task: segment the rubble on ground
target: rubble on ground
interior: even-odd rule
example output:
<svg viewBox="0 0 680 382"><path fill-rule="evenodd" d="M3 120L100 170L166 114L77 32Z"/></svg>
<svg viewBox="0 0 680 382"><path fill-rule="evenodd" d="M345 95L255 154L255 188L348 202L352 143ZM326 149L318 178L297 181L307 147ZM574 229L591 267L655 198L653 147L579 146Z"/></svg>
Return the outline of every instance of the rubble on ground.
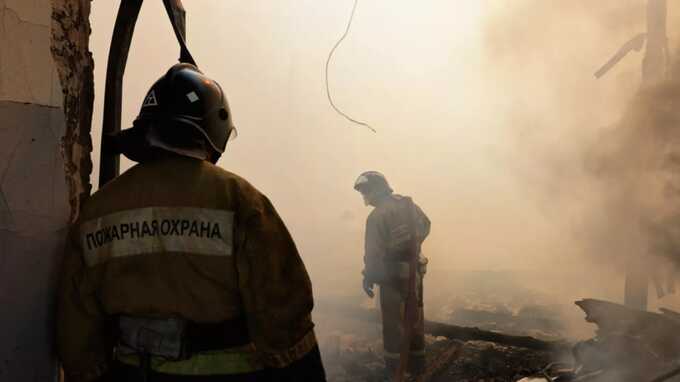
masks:
<svg viewBox="0 0 680 382"><path fill-rule="evenodd" d="M543 382L547 381L560 382L569 381L592 382L676 382L680 381L680 338L669 333L680 333L680 314L664 308L660 313L644 312L606 301L587 299L575 302L586 314L586 321L596 324L598 329L595 337L572 346L562 341L546 341L526 336L515 336L497 332L430 321L425 322L427 345L427 373L418 382L458 381L463 382ZM322 338L320 342L326 363L329 382L362 381L368 382L383 381L384 365L379 324L379 312L366 306L336 307L330 311L333 316L346 323L345 327L336 320L334 324L335 330ZM509 320L520 314L500 314ZM537 318L536 328L545 324ZM322 311L330 312L328 305ZM499 316L486 315L495 319ZM532 315L525 311L527 318Z"/></svg>
<svg viewBox="0 0 680 382"><path fill-rule="evenodd" d="M672 334L680 332L680 314L664 308L661 313L636 310L615 303L592 299L585 299L575 302L586 314L586 321L596 324L598 328L596 337L579 343L574 348L573 353L576 367L578 371L575 375L583 381L594 382L615 381L619 382L636 381L680 381L680 379L671 375L680 365L680 338Z"/></svg>
<svg viewBox="0 0 680 382"><path fill-rule="evenodd" d="M446 381L473 382L479 381L494 382L516 381L526 376L535 375L556 356L551 352L501 345L484 341L470 341L464 342L439 337L427 336L427 371L425 377L418 380L424 382L442 382ZM369 340L351 336L344 338L336 338L321 344L325 354L332 354L326 364L329 382L341 382L358 381L373 382L384 381L384 364L382 356L382 343L378 340Z"/></svg>
<svg viewBox="0 0 680 382"><path fill-rule="evenodd" d="M527 376L534 375L568 348L561 342L547 342L524 336L513 336L471 328L426 321L426 332L427 372L418 382L458 381L513 382ZM321 349L324 356L329 382L363 381L370 382L384 380L384 365L377 310L364 307L335 306L331 313L335 318L333 325L334 330L320 338ZM329 306L321 304L320 312L329 312Z"/></svg>
<svg viewBox="0 0 680 382"><path fill-rule="evenodd" d="M574 362L571 367L557 372L538 373L534 379L526 379L520 382L547 381L612 382L680 382L680 339L672 333L680 331L680 314L667 309L661 309L662 314L633 309L611 302L593 299L585 299L575 302L586 314L586 321L596 324L598 328L595 338L577 343L573 349Z"/></svg>

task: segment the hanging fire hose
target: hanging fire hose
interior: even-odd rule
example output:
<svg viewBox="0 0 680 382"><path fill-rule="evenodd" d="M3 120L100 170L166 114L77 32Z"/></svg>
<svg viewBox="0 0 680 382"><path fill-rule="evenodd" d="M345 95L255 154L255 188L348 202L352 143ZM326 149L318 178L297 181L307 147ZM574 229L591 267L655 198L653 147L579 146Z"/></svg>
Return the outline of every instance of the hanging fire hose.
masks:
<svg viewBox="0 0 680 382"><path fill-rule="evenodd" d="M394 378L395 382L403 382L408 367L411 342L416 326L423 317L419 314L419 303L422 298L422 290L420 297L417 289L418 277L417 272L421 246L417 228L417 215L415 203L409 198L405 198L405 202L409 211L408 216L408 225L411 238L408 253L409 273L407 283L407 293L404 305L404 316L402 320L402 333L400 353L400 362Z"/></svg>
<svg viewBox="0 0 680 382"><path fill-rule="evenodd" d="M119 9L115 24L108 57L105 91L100 163L99 184L100 188L108 182L119 175L120 165L120 153L115 150L110 149L110 144L106 141L121 130L121 122L123 79L130 46L136 23L143 0L121 0ZM180 46L180 62L196 65L194 60L186 45L186 36L185 11L180 0L162 0L170 20L174 32Z"/></svg>

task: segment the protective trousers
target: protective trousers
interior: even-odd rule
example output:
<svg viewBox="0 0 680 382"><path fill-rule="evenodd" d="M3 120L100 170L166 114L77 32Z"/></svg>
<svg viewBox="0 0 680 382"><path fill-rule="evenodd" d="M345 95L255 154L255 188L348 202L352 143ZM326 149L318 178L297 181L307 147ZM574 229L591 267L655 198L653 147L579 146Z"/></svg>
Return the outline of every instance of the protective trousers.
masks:
<svg viewBox="0 0 680 382"><path fill-rule="evenodd" d="M407 281L400 279L380 285L380 300L382 319L384 353L387 375L394 375L399 365L403 334L404 332L403 321L405 310L405 303L408 292ZM408 366L408 372L412 375L419 375L424 372L425 362L424 320L423 301L423 277L419 274L416 285L418 300L417 312L418 319L411 336Z"/></svg>

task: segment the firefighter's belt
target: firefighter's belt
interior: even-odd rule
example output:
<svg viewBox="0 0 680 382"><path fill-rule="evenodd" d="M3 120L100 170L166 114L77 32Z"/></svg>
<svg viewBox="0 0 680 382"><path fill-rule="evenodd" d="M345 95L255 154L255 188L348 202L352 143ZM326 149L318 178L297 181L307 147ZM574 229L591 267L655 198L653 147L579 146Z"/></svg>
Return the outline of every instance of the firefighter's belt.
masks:
<svg viewBox="0 0 680 382"><path fill-rule="evenodd" d="M178 318L156 318L121 316L119 320L119 344L116 349L119 359L124 362L127 356L147 355L168 361L182 361L189 360L199 353L244 347L250 343L246 324L243 319L237 319L216 323L194 323ZM232 351L227 358L234 358Z"/></svg>
<svg viewBox="0 0 680 382"><path fill-rule="evenodd" d="M408 279L409 275L410 263L403 261L385 261L384 264L385 268L385 272L388 279ZM417 273L422 277L426 272L427 259L423 257L419 258Z"/></svg>

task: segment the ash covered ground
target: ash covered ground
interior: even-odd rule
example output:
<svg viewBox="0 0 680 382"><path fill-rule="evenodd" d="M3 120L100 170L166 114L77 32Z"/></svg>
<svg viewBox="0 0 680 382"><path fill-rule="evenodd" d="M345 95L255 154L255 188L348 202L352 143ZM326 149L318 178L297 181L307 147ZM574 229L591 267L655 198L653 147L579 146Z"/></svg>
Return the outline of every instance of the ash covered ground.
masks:
<svg viewBox="0 0 680 382"><path fill-rule="evenodd" d="M434 271L426 276L426 320L465 327L475 327L489 332L518 336L529 336L551 343L562 342L566 344L591 336L594 328L583 321L584 314L573 304L573 300L539 288L528 288L522 285L536 285L537 276L526 272L488 272ZM366 298L359 290L352 294L345 295L337 294L319 296L315 314L321 347L330 382L357 381L382 381L383 367L380 313L376 307L377 301ZM568 344L562 347L560 351L532 349L489 341L468 340L462 341L442 336L426 335L428 373L420 381L517 381L524 377L535 375L553 361L572 362ZM576 320L581 324L574 327Z"/></svg>

